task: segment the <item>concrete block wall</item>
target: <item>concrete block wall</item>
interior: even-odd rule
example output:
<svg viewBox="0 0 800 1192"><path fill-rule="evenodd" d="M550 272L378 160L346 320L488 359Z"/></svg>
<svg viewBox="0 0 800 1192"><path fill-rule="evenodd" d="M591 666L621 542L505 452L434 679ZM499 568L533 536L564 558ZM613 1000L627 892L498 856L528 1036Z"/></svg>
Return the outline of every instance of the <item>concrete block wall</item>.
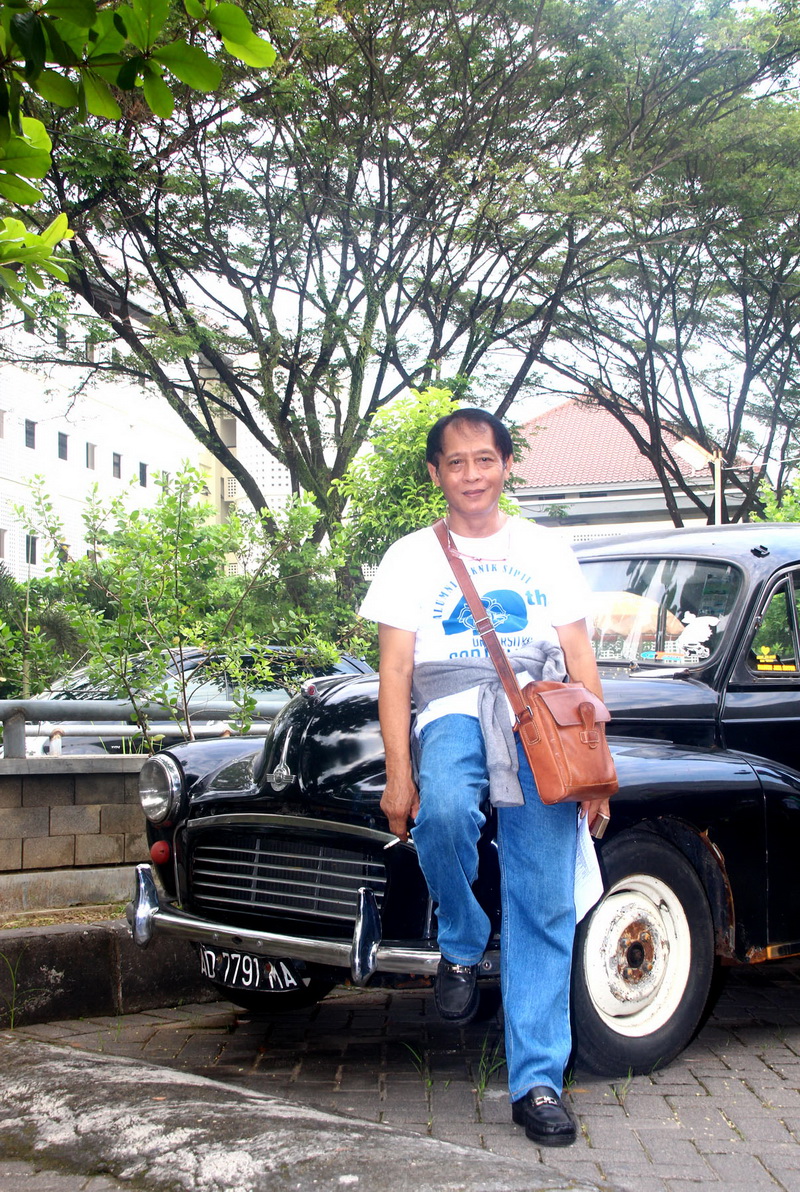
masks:
<svg viewBox="0 0 800 1192"><path fill-rule="evenodd" d="M147 860L144 817L138 800L138 775L145 758L140 756L110 757L98 755L88 757L68 756L57 758L0 759L0 874L23 873L40 870L129 865Z"/></svg>

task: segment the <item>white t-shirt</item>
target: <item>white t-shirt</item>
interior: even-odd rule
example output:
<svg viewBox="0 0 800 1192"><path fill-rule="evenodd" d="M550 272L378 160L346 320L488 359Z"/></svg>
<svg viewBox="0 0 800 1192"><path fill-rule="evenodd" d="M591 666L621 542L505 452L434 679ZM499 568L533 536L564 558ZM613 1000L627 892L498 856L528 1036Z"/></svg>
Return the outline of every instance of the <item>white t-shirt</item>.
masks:
<svg viewBox="0 0 800 1192"><path fill-rule="evenodd" d="M452 536L505 649L511 654L543 639L558 644L556 627L583 619L589 610L588 590L573 552L555 531L545 529L524 518L509 518L498 533L484 539ZM415 633L414 663L488 655L465 599L432 528L428 527L401 538L386 551L359 611L361 617ZM417 729L437 716L456 711L477 716L478 688L431 702L417 721Z"/></svg>

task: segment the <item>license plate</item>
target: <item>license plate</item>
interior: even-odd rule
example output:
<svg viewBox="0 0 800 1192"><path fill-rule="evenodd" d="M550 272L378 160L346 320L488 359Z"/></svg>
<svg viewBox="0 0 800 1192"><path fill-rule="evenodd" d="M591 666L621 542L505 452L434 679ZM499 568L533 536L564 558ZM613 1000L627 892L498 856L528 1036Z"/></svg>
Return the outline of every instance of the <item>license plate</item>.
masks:
<svg viewBox="0 0 800 1192"><path fill-rule="evenodd" d="M200 950L201 975L230 989L255 990L267 992L288 992L301 986L301 980L290 961L273 959L246 953L211 948L201 944Z"/></svg>

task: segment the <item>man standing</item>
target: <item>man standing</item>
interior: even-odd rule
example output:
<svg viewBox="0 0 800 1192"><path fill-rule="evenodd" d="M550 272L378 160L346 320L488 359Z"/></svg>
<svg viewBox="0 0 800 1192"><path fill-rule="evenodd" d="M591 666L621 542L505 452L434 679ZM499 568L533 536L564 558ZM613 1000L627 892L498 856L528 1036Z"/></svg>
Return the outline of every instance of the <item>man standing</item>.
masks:
<svg viewBox="0 0 800 1192"><path fill-rule="evenodd" d="M403 841L411 833L437 912L440 961L435 982L435 1001L441 1017L458 1025L470 1021L478 1006L477 971L489 938L491 924L471 890L478 871L478 846L487 794L496 806L502 901L501 978L512 1117L538 1145L569 1145L576 1139L575 1123L561 1102L563 1075L570 1051L569 978L575 925L574 878L577 832L577 805L543 806L521 746L505 764L492 715L512 716L504 696L494 699L500 684L444 552L430 527L406 536L386 551L360 612L379 624L380 664L379 716L386 754L387 781L381 805L392 831ZM504 424L484 411L465 407L439 420L428 434L427 465L433 483L442 489L448 508L446 523L452 547L460 554L521 680L569 676L602 697L597 668L586 629L587 593L572 551L552 532L501 512L499 500L513 463L512 441ZM417 710L418 772L415 777L411 744L412 687ZM608 811L607 800L582 805L589 818Z"/></svg>

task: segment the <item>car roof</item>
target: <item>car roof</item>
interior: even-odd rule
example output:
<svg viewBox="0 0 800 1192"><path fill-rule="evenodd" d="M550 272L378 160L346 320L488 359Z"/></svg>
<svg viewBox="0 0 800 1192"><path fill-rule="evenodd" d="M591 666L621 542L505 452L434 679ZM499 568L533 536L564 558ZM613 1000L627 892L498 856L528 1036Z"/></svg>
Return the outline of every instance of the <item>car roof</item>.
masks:
<svg viewBox="0 0 800 1192"><path fill-rule="evenodd" d="M618 556L645 555L710 557L722 559L769 558L771 568L800 560L800 523L757 522L716 526L697 526L657 531L653 530L594 540L574 544L573 549L580 560L609 558Z"/></svg>

